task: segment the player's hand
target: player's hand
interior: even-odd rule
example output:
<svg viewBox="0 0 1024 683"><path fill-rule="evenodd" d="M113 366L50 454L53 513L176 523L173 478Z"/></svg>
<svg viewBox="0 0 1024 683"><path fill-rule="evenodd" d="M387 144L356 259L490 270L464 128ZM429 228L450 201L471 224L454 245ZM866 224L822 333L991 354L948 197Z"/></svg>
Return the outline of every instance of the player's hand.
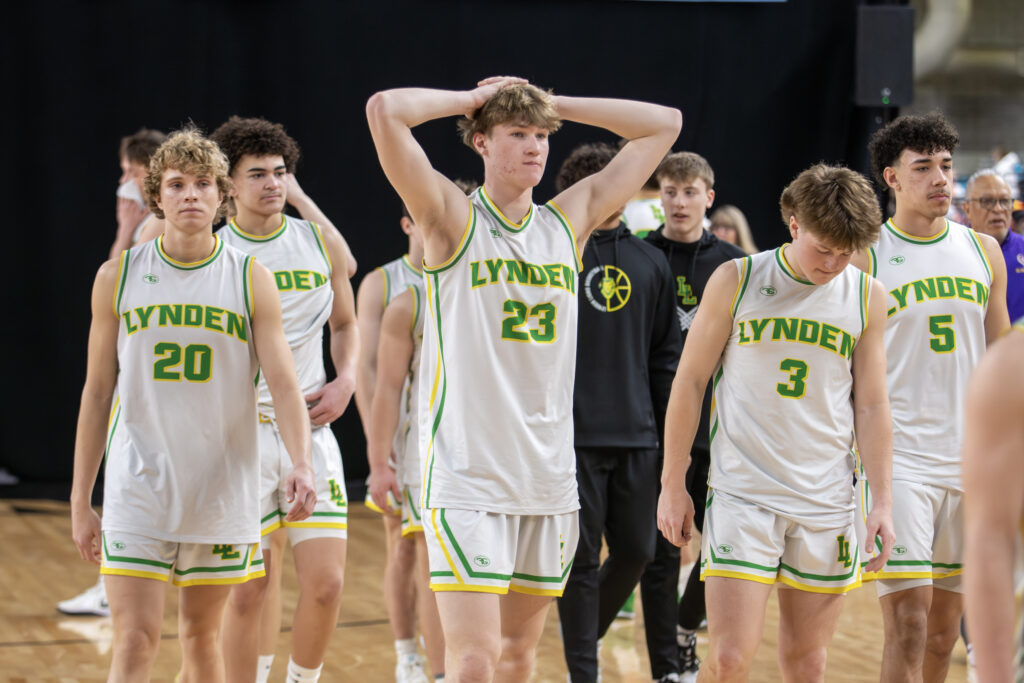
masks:
<svg viewBox="0 0 1024 683"><path fill-rule="evenodd" d="M116 214L119 234L135 231L134 230L148 213L146 209L140 206L136 201L122 197L117 197L117 203Z"/></svg>
<svg viewBox="0 0 1024 683"><path fill-rule="evenodd" d="M350 375L346 373L345 375L340 375L334 380L326 384L320 389L304 396L309 409L309 416L312 424L320 426L329 424L342 415L353 395L355 387L354 373Z"/></svg>
<svg viewBox="0 0 1024 683"><path fill-rule="evenodd" d="M292 503L285 520L291 522L301 521L310 517L314 510L317 500L312 467L307 464L303 464L298 467L294 468L288 476L285 483L286 497L287 502Z"/></svg>
<svg viewBox="0 0 1024 683"><path fill-rule="evenodd" d="M101 525L100 516L90 507L77 510L72 508L72 535L73 539L82 559L95 564L101 564L100 544L101 540Z"/></svg>
<svg viewBox="0 0 1024 683"><path fill-rule="evenodd" d="M300 201L306 198L306 195L299 184L294 173L286 173L284 176L284 184L286 188L286 199L289 203L293 203L293 201Z"/></svg>
<svg viewBox="0 0 1024 683"><path fill-rule="evenodd" d="M895 542L895 536L891 510L883 508L873 507L868 515L865 523L866 531L865 545L864 549L867 554L872 552L876 537L880 537L882 548L878 555L871 559L863 571L867 573L872 573L880 570L884 567L890 556Z"/></svg>
<svg viewBox="0 0 1024 683"><path fill-rule="evenodd" d="M402 494L397 481L395 469L388 465L371 472L369 480L369 490L373 501L379 508L387 513L395 512L390 504L389 491L393 496L393 500L398 501L402 500Z"/></svg>
<svg viewBox="0 0 1024 683"><path fill-rule="evenodd" d="M657 513L657 520L658 528L668 541L680 548L692 539L692 525L694 514L692 499L683 487L663 487L658 500Z"/></svg>
<svg viewBox="0 0 1024 683"><path fill-rule="evenodd" d="M465 114L468 118L472 118L477 109L485 103L495 94L503 88L511 85L528 83L527 79L511 76L494 76L480 80L477 84L478 87L470 92L473 103L471 107Z"/></svg>

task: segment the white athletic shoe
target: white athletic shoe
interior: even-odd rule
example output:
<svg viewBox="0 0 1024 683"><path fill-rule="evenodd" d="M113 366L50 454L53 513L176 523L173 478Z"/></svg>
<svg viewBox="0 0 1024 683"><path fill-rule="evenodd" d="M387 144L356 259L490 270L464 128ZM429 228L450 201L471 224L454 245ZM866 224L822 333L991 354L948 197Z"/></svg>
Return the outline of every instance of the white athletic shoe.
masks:
<svg viewBox="0 0 1024 683"><path fill-rule="evenodd" d="M110 611L102 575L97 583L79 595L67 600L57 603L57 609L62 613L70 615L92 615L104 617L110 617Z"/></svg>
<svg viewBox="0 0 1024 683"><path fill-rule="evenodd" d="M395 679L396 683L432 683L426 673L423 666L424 662L422 657L414 653L399 657L395 672Z"/></svg>

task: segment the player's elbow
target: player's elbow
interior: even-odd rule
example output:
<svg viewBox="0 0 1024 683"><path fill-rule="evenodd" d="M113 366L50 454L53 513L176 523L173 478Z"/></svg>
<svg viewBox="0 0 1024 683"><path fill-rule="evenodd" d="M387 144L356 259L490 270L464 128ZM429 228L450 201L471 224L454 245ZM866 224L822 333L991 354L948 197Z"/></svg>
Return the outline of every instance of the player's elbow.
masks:
<svg viewBox="0 0 1024 683"><path fill-rule="evenodd" d="M368 121L372 129L380 127L381 123L385 120L393 116L394 110L394 98L389 91L380 91L375 93L368 99L366 107L366 113Z"/></svg>
<svg viewBox="0 0 1024 683"><path fill-rule="evenodd" d="M681 130L683 123L683 115L680 109L674 108L667 108L668 110L666 118L666 128L670 130L675 137Z"/></svg>

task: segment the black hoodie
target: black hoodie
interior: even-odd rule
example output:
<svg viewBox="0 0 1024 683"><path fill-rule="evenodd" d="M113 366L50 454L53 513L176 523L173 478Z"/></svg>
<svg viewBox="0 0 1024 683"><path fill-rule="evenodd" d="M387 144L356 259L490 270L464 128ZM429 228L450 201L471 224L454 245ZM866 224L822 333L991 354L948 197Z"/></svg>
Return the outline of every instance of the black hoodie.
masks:
<svg viewBox="0 0 1024 683"><path fill-rule="evenodd" d="M673 276L665 259L657 250L633 235L622 223L612 229L593 233L582 255L583 264L577 296L579 309L576 377L574 400L575 444L579 447L614 447L628 449L654 449L660 445L665 411L681 348L681 336L674 322Z"/></svg>
<svg viewBox="0 0 1024 683"><path fill-rule="evenodd" d="M665 237L663 225L647 235L645 240L663 252L668 260L674 279L676 316L683 336L683 344L710 276L721 263L748 255L737 246L721 241L705 229L698 241L690 243L679 242ZM691 457L707 459L709 452L709 418L711 394L710 384L705 394L701 416L691 452Z"/></svg>

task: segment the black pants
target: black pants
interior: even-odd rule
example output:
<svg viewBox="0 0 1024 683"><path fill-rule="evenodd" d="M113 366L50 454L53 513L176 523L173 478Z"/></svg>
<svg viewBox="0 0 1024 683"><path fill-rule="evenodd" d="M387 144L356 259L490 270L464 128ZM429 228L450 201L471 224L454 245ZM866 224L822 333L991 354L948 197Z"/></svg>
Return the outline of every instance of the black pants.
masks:
<svg viewBox="0 0 1024 683"><path fill-rule="evenodd" d="M567 666L573 683L593 683L597 676L597 641L605 633L655 552L657 483L660 472L658 451L611 448L576 448L577 476L581 508L579 542L564 594L557 602ZM607 541L609 553L604 563L600 563L602 533Z"/></svg>
<svg viewBox="0 0 1024 683"><path fill-rule="evenodd" d="M700 614L697 624L703 619L704 605L703 583L699 581L699 563L691 573L684 597L677 607L677 598L680 558L680 549L670 543L658 533L654 559L646 568L640 581L646 640L653 679L659 679L668 674L679 672L679 654L676 633L676 624L683 618L684 605L687 612L687 621L692 621L692 611L699 610ZM687 474L687 489L693 501L695 513L694 524L699 531L703 529L709 461L707 455L695 453ZM691 595L691 586L695 581L698 586L697 591Z"/></svg>

